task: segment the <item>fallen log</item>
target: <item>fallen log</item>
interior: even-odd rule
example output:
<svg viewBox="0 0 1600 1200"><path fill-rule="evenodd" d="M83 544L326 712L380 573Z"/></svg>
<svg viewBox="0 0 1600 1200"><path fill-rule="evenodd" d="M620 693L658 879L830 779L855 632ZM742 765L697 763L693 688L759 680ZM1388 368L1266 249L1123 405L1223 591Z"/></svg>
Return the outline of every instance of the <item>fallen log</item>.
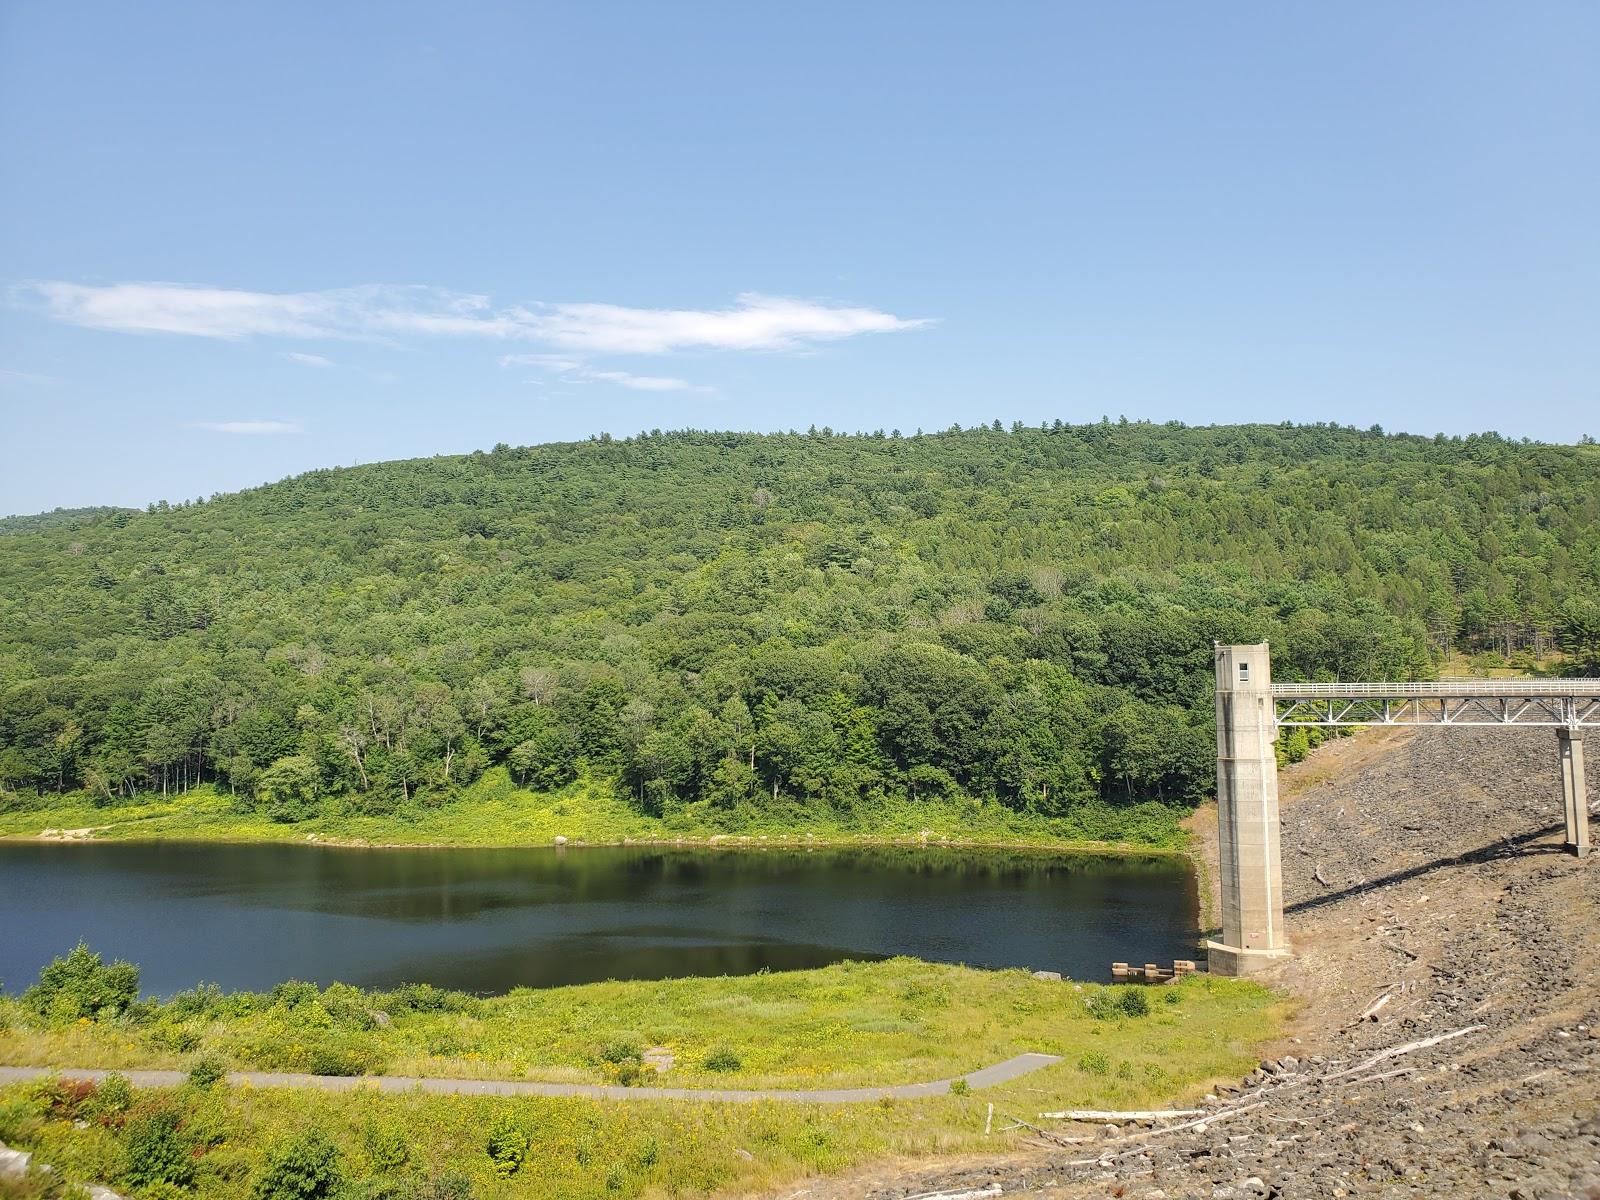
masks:
<svg viewBox="0 0 1600 1200"><path fill-rule="evenodd" d="M1327 1082L1346 1076L1362 1072L1383 1061L1429 1047L1483 1030L1488 1026L1481 1024L1476 1024L1461 1029L1393 1047L1378 1053L1350 1068L1324 1076L1322 1082Z"/></svg>
<svg viewBox="0 0 1600 1200"><path fill-rule="evenodd" d="M1044 1119L1115 1123L1131 1121L1148 1121L1200 1115L1204 1110L1198 1109L1176 1110L1113 1111L1099 1110L1065 1110L1039 1113L1039 1118Z"/></svg>

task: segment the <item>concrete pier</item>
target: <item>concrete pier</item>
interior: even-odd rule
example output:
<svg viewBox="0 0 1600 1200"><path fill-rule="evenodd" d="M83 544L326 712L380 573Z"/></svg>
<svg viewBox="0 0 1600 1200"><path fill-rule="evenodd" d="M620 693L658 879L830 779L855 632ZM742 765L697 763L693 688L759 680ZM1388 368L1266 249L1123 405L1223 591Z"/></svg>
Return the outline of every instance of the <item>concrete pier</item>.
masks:
<svg viewBox="0 0 1600 1200"><path fill-rule="evenodd" d="M1579 857L1586 857L1590 848L1587 799L1583 743L1579 731L1572 729L1559 729L1557 733L1558 741L1559 763L1565 818L1565 845Z"/></svg>
<svg viewBox="0 0 1600 1200"><path fill-rule="evenodd" d="M1217 975L1244 976L1272 964L1289 953L1283 910L1275 739L1277 728L1268 645L1226 646L1215 646L1220 881L1222 904L1222 939L1207 943L1209 969Z"/></svg>

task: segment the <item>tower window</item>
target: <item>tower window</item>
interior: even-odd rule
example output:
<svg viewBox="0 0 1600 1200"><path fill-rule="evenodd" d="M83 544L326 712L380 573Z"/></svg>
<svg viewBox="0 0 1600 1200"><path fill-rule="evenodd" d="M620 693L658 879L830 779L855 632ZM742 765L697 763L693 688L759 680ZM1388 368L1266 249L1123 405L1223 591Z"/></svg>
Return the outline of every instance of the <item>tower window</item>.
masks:
<svg viewBox="0 0 1600 1200"><path fill-rule="evenodd" d="M1242 661L1239 665L1239 678L1240 682L1249 682L1249 664Z"/></svg>

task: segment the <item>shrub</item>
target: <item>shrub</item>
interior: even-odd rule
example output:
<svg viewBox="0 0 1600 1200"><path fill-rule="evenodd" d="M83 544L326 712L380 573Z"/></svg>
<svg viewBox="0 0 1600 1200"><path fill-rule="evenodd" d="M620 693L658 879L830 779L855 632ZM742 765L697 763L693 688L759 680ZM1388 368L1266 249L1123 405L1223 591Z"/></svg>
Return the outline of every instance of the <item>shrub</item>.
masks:
<svg viewBox="0 0 1600 1200"><path fill-rule="evenodd" d="M219 1013L225 1005L225 996L216 984L201 983L194 989L177 993L163 1006L164 1014L177 1021L211 1017Z"/></svg>
<svg viewBox="0 0 1600 1200"><path fill-rule="evenodd" d="M1104 1075L1109 1073L1110 1067L1109 1059L1104 1053L1097 1051L1088 1051L1078 1059L1077 1065L1079 1069L1091 1074Z"/></svg>
<svg viewBox="0 0 1600 1200"><path fill-rule="evenodd" d="M1131 1017L1139 1017L1147 1015L1150 1011L1150 1006L1147 994L1143 987L1137 985L1124 987L1118 1002L1119 1007L1124 1015Z"/></svg>
<svg viewBox="0 0 1600 1200"><path fill-rule="evenodd" d="M377 1027L377 1022L371 1011L366 997L357 989L345 984L335 983L325 990L321 997L321 1003L335 1025L359 1031L369 1031Z"/></svg>
<svg viewBox="0 0 1600 1200"><path fill-rule="evenodd" d="M89 1080L71 1080L47 1077L36 1082L31 1089L31 1097L42 1113L56 1120L73 1120L78 1118L81 1109L91 1102L97 1091L95 1083Z"/></svg>
<svg viewBox="0 0 1600 1200"><path fill-rule="evenodd" d="M463 992L441 989L430 984L402 984L391 992L374 994L370 998L373 1004L394 1015L413 1013L456 1013L477 1016L483 1009L482 1000Z"/></svg>
<svg viewBox="0 0 1600 1200"><path fill-rule="evenodd" d="M156 1047L182 1054L187 1054L199 1048L201 1038L198 1032L183 1025L160 1025L145 1034L149 1042Z"/></svg>
<svg viewBox="0 0 1600 1200"><path fill-rule="evenodd" d="M107 966L85 943L81 942L65 956L56 958L42 970L37 983L23 993L22 1001L36 1013L50 1020L64 1022L87 1018L93 1020L114 1018L126 1010L138 997L139 971L133 964L118 960Z"/></svg>
<svg viewBox="0 0 1600 1200"><path fill-rule="evenodd" d="M600 1052L601 1059L605 1062L613 1064L621 1064L629 1061L642 1062L642 1051L637 1043L625 1040L616 1040L605 1045Z"/></svg>
<svg viewBox="0 0 1600 1200"><path fill-rule="evenodd" d="M123 1146L126 1159L123 1180L141 1190L156 1184L188 1185L193 1175L193 1162L187 1140L180 1135L181 1122L178 1112L171 1108L160 1107L133 1114L124 1129Z"/></svg>
<svg viewBox="0 0 1600 1200"><path fill-rule="evenodd" d="M8 1200L67 1200L73 1193L66 1180L48 1167L30 1162L25 1171L0 1177L0 1194Z"/></svg>
<svg viewBox="0 0 1600 1200"><path fill-rule="evenodd" d="M316 984L298 980L290 980L275 985L269 995L272 1004L293 1009L305 1004L314 1003L319 999L320 993Z"/></svg>
<svg viewBox="0 0 1600 1200"><path fill-rule="evenodd" d="M530 1140L528 1135L510 1112L503 1111L495 1119L490 1128L486 1143L486 1151L492 1162L496 1173L502 1179L508 1178L519 1170L527 1156Z"/></svg>
<svg viewBox="0 0 1600 1200"><path fill-rule="evenodd" d="M195 1061L188 1071L188 1082L193 1086L204 1089L209 1088L225 1078L227 1071L226 1064L220 1056L215 1054L205 1054Z"/></svg>
<svg viewBox="0 0 1600 1200"><path fill-rule="evenodd" d="M742 1069L743 1065L741 1058L729 1047L718 1047L708 1054L703 1063L704 1070L718 1072L736 1072Z"/></svg>
<svg viewBox="0 0 1600 1200"><path fill-rule="evenodd" d="M629 1059L625 1059L619 1062L606 1064L606 1075L613 1082L621 1086L630 1087L637 1085L643 1077L643 1067L641 1061Z"/></svg>
<svg viewBox="0 0 1600 1200"><path fill-rule="evenodd" d="M312 1130L287 1143L280 1144L269 1153L261 1174L256 1179L251 1194L254 1200L321 1200L339 1191L345 1184L339 1149L321 1131Z"/></svg>
<svg viewBox="0 0 1600 1200"><path fill-rule="evenodd" d="M394 1123L369 1120L362 1130L363 1144L372 1166L380 1171L394 1171L406 1164L410 1157L410 1150L402 1128Z"/></svg>
<svg viewBox="0 0 1600 1200"><path fill-rule="evenodd" d="M959 1078L952 1081L950 1085L950 1094L958 1096L963 1096L969 1094L971 1089L968 1081L964 1078Z"/></svg>
<svg viewBox="0 0 1600 1200"><path fill-rule="evenodd" d="M119 1125L133 1103L133 1094L130 1082L126 1076L113 1072L101 1081L92 1098L85 1105L83 1111L84 1116L103 1125Z"/></svg>

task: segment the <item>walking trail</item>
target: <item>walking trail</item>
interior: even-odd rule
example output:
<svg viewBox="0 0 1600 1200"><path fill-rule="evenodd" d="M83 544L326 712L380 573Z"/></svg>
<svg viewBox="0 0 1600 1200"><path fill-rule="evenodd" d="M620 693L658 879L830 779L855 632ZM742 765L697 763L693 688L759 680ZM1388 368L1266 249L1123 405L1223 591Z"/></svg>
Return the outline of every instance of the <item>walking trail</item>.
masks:
<svg viewBox="0 0 1600 1200"><path fill-rule="evenodd" d="M435 1093L478 1095L521 1095L628 1100L679 1100L739 1102L774 1101L829 1104L874 1101L886 1098L909 1099L948 1094L955 1079L875 1087L828 1089L702 1089L405 1076L334 1076L264 1072L241 1072L228 1075L229 1083L265 1087L312 1088L333 1091L368 1089L392 1092L416 1090ZM1059 1061L1059 1057L1040 1053L1026 1053L958 1077L974 1090L1010 1081ZM0 1067L0 1084L52 1076L100 1081L113 1072L99 1068ZM136 1087L174 1086L185 1081L186 1073L174 1070L131 1070L120 1072Z"/></svg>

